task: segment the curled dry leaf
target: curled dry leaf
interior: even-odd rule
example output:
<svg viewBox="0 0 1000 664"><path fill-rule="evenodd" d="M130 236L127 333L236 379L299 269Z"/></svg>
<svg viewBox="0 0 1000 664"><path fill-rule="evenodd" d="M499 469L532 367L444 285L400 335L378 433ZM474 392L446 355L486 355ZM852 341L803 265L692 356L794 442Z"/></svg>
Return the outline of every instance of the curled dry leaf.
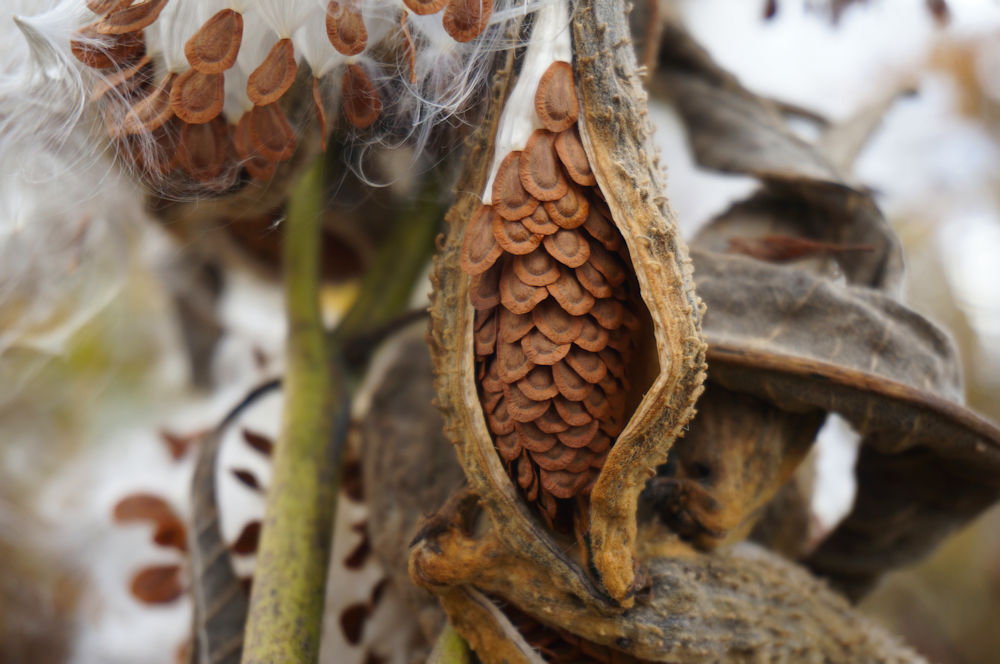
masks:
<svg viewBox="0 0 1000 664"><path fill-rule="evenodd" d="M682 113L698 160L706 167L755 175L765 183L760 191L726 211L698 234L694 256L699 293L707 303L705 323L712 380L730 390L753 395L784 411L788 418L833 411L842 414L863 436L857 467L858 495L850 514L806 562L854 599L868 591L883 572L926 555L950 532L970 520L1000 498L1000 429L964 408L959 358L949 338L932 323L892 298L901 277L900 245L869 194L845 180L854 157L892 98L882 99L842 124L825 128L816 148L795 137L773 105L748 91L713 63L682 29L670 25L661 53L659 75ZM772 233L802 244L866 247L866 251L837 251L786 267L723 254L743 242L758 243ZM852 287L834 280L842 274Z"/></svg>
<svg viewBox="0 0 1000 664"><path fill-rule="evenodd" d="M573 12L573 36L578 52L599 53L598 57L553 64L537 88L534 112L542 109L548 130L564 132L577 125L581 148L573 153L574 172L597 185L584 190L570 183L558 201L539 201L560 192L558 152L546 133L529 140L532 152L504 154L492 187L492 206L464 192L448 214L450 232L435 267L431 341L438 378L439 404L472 488L480 495L508 545L535 560L587 604L630 606L636 587L636 503L643 485L690 417L703 380L703 344L699 328L700 305L693 292L687 255L658 184L658 173L645 146L649 131L644 119L644 98L631 51L610 46L628 37L622 6L582 3ZM493 139L512 79L501 77L492 108L473 150L459 192L483 191L493 159ZM561 530L567 522L585 539L590 576L563 552L568 543L543 529L521 500L537 501L545 522ZM579 320L575 337L563 339L557 330L566 318ZM526 224L541 230L551 222L557 228L548 235L530 232ZM476 237L466 242L466 226ZM474 318L483 320L474 335Z"/></svg>

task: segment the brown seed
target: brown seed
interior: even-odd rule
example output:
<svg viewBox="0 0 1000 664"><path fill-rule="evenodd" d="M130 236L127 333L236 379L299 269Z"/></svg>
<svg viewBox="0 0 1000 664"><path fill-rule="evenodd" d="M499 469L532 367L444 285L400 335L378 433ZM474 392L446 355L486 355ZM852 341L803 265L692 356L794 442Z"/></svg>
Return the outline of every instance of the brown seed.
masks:
<svg viewBox="0 0 1000 664"><path fill-rule="evenodd" d="M529 314L516 314L512 312L505 307L499 308L499 319L500 337L507 343L513 343L518 341L534 327L533 317Z"/></svg>
<svg viewBox="0 0 1000 664"><path fill-rule="evenodd" d="M623 391L627 391L614 376L609 373L607 373L604 378L600 380L598 384L604 393L609 396L615 395Z"/></svg>
<svg viewBox="0 0 1000 664"><path fill-rule="evenodd" d="M520 446L525 449L531 452L543 453L548 451L556 444L557 440L553 435L544 433L534 423L529 422L525 423L517 423L515 427L517 432Z"/></svg>
<svg viewBox="0 0 1000 664"><path fill-rule="evenodd" d="M574 86L572 67L568 62L558 61L552 63L540 79L535 97L535 109L545 128L556 133L562 132L570 128L577 120L579 108Z"/></svg>
<svg viewBox="0 0 1000 664"><path fill-rule="evenodd" d="M553 399L551 403L554 404L556 410L564 421L572 427L586 425L593 419L580 402L570 401L560 396Z"/></svg>
<svg viewBox="0 0 1000 664"><path fill-rule="evenodd" d="M231 9L227 8L219 11L206 21L185 44L185 57L194 69L205 74L220 74L234 65L241 46L243 33L243 15Z"/></svg>
<svg viewBox="0 0 1000 664"><path fill-rule="evenodd" d="M87 0L86 5L93 13L102 15L131 4L133 0Z"/></svg>
<svg viewBox="0 0 1000 664"><path fill-rule="evenodd" d="M555 300L550 299L544 301L532 311L532 320L535 326L547 337L555 343L560 344L570 343L576 339L582 328L582 319L578 316L573 316L566 312Z"/></svg>
<svg viewBox="0 0 1000 664"><path fill-rule="evenodd" d="M594 268L592 262L587 262L576 269L576 276L582 286L596 298L607 298L612 296L613 290L611 286L605 278L603 274Z"/></svg>
<svg viewBox="0 0 1000 664"><path fill-rule="evenodd" d="M343 79L343 108L344 114L350 124L359 129L365 129L371 126L378 118L382 109L382 103L377 91L365 71L359 64L347 64Z"/></svg>
<svg viewBox="0 0 1000 664"><path fill-rule="evenodd" d="M566 355L566 363L581 377L588 382L594 384L600 383L607 376L608 369L601 355L591 353L579 348L574 348Z"/></svg>
<svg viewBox="0 0 1000 664"><path fill-rule="evenodd" d="M487 413L487 420L490 429L496 436L512 433L514 430L514 421L510 415L505 398L501 398L494 409Z"/></svg>
<svg viewBox="0 0 1000 664"><path fill-rule="evenodd" d="M482 400L484 412L490 412L495 409L500 399L503 398L503 383L497 380L497 390L492 392L487 391L485 387L482 396Z"/></svg>
<svg viewBox="0 0 1000 664"><path fill-rule="evenodd" d="M546 201L544 205L545 209L553 223L565 229L574 229L584 224L589 213L589 204L586 198L576 186L567 186L567 192L560 198L554 201Z"/></svg>
<svg viewBox="0 0 1000 664"><path fill-rule="evenodd" d="M524 377L535 365L527 356L524 350L523 342L511 343L498 342L497 353L497 369L500 380L506 383L513 383Z"/></svg>
<svg viewBox="0 0 1000 664"><path fill-rule="evenodd" d="M517 384L509 384L504 386L504 394L508 411L512 419L516 422L531 422L535 420L545 412L549 407L550 402L548 400L540 401L533 400L526 396L520 389Z"/></svg>
<svg viewBox="0 0 1000 664"><path fill-rule="evenodd" d="M493 230L493 220L496 216L491 208L486 205L482 205L467 226L460 256L460 266L465 273L471 275L479 274L490 268L504 251L497 242Z"/></svg>
<svg viewBox="0 0 1000 664"><path fill-rule="evenodd" d="M154 87L140 100L130 108L120 126L114 128L120 135L143 134L152 132L160 127L175 115L170 106L170 94L176 75L170 73L160 84Z"/></svg>
<svg viewBox="0 0 1000 664"><path fill-rule="evenodd" d="M584 223L583 228L609 251L616 252L620 250L622 246L622 240L620 235L617 230L609 220L599 209L597 205L591 205L586 221Z"/></svg>
<svg viewBox="0 0 1000 664"><path fill-rule="evenodd" d="M517 384L523 394L534 401L540 401L550 399L560 393L553 380L553 374L551 368L544 366L536 366L522 379Z"/></svg>
<svg viewBox="0 0 1000 664"><path fill-rule="evenodd" d="M516 256L512 260L514 272L521 281L532 286L546 286L556 280L560 273L557 262L544 250L539 248L529 254Z"/></svg>
<svg viewBox="0 0 1000 664"><path fill-rule="evenodd" d="M582 448L584 449L577 449L574 458L569 461L564 469L568 472L577 474L582 473L591 467L592 457L593 456L588 449Z"/></svg>
<svg viewBox="0 0 1000 664"><path fill-rule="evenodd" d="M503 218L509 220L518 220L532 214L539 205L539 201L530 195L524 187L519 175L521 152L515 151L508 154L502 161L497 171L492 188L492 202L498 214Z"/></svg>
<svg viewBox="0 0 1000 664"><path fill-rule="evenodd" d="M580 317L583 321L581 333L574 343L582 349L592 352L598 352L608 345L609 335L608 331L599 325L589 316Z"/></svg>
<svg viewBox="0 0 1000 664"><path fill-rule="evenodd" d="M554 143L555 138L552 133L538 128L529 138L519 161L519 176L522 184L529 194L542 201L554 201L563 197L567 192L568 184L556 158Z"/></svg>
<svg viewBox="0 0 1000 664"><path fill-rule="evenodd" d="M451 37L461 43L470 41L479 35L486 27L492 13L492 0L448 0L442 20L442 25Z"/></svg>
<svg viewBox="0 0 1000 664"><path fill-rule="evenodd" d="M330 42L337 51L348 56L356 55L364 51L367 45L367 32L361 10L354 5L331 0L327 6L326 23L326 31Z"/></svg>
<svg viewBox="0 0 1000 664"><path fill-rule="evenodd" d="M485 356L490 354L494 351L497 337L497 326L494 320L492 323L483 326L474 332L474 347L476 355L481 356Z"/></svg>
<svg viewBox="0 0 1000 664"><path fill-rule="evenodd" d="M253 180L260 182L266 182L272 179L277 169L278 162L267 158L259 154L254 154L242 163Z"/></svg>
<svg viewBox="0 0 1000 664"><path fill-rule="evenodd" d="M592 187L596 185L596 178L589 163L577 126L574 125L567 130L558 134L555 140L555 148L560 159L571 179L581 186Z"/></svg>
<svg viewBox="0 0 1000 664"><path fill-rule="evenodd" d="M606 452L610 449L612 442L611 438L605 433L598 431L594 436L592 440L588 445L588 449L595 454L601 454Z"/></svg>
<svg viewBox="0 0 1000 664"><path fill-rule="evenodd" d="M549 493L556 498L563 499L570 499L582 492L583 485L587 480L586 476L582 476L576 473L570 472L562 470L549 471L544 469L540 471L540 480L542 484Z"/></svg>
<svg viewBox="0 0 1000 664"><path fill-rule="evenodd" d="M521 339L521 345L528 360L536 364L550 366L564 358L571 349L571 344L556 344L543 335L539 330L535 329Z"/></svg>
<svg viewBox="0 0 1000 664"><path fill-rule="evenodd" d="M112 511L113 519L119 523L127 523L137 521L149 521L157 523L176 517L173 508L161 497L153 494L145 493L134 493L129 495L117 502Z"/></svg>
<svg viewBox="0 0 1000 664"><path fill-rule="evenodd" d="M557 434L557 437L562 444L572 448L580 448L588 446L594 436L598 431L599 424L597 420L593 420L585 425L570 427L567 431Z"/></svg>
<svg viewBox="0 0 1000 664"><path fill-rule="evenodd" d="M606 329L613 330L621 327L624 319L624 308L622 304L616 300L608 298L597 301L591 310L590 313L599 324Z"/></svg>
<svg viewBox="0 0 1000 664"><path fill-rule="evenodd" d="M295 151L296 142L294 132L285 115L278 104L272 104L265 106L255 106L249 113L247 130L248 148L266 158L275 161L283 161L292 157Z"/></svg>
<svg viewBox="0 0 1000 664"><path fill-rule="evenodd" d="M145 604L165 604L174 601L181 595L183 590L180 580L180 565L172 564L173 565L150 566L142 569L132 577L130 586L132 595Z"/></svg>
<svg viewBox="0 0 1000 664"><path fill-rule="evenodd" d="M612 375L619 379L624 379L624 363L620 353L610 348L604 348L599 354L602 361Z"/></svg>
<svg viewBox="0 0 1000 664"><path fill-rule="evenodd" d="M526 489L534 483L536 478L530 462L527 455L528 454L525 450L517 463L518 467L517 480L522 489Z"/></svg>
<svg viewBox="0 0 1000 664"><path fill-rule="evenodd" d="M537 287L526 284L518 278L509 264L504 269L500 278L499 287L501 303L512 312L518 314L527 314L540 302L549 296L545 287Z"/></svg>
<svg viewBox="0 0 1000 664"><path fill-rule="evenodd" d="M192 124L201 124L206 123L215 118L222 110L224 102L224 76L220 74L204 74L192 68L177 77L171 89L170 102L171 110L184 122Z"/></svg>
<svg viewBox="0 0 1000 664"><path fill-rule="evenodd" d="M553 223L549 217L543 206L539 205L532 214L521 219L521 223L531 232L543 235L551 235L559 230L559 226Z"/></svg>
<svg viewBox="0 0 1000 664"><path fill-rule="evenodd" d="M433 14L443 9L448 0L403 0L405 6L418 15L424 15Z"/></svg>
<svg viewBox="0 0 1000 664"><path fill-rule="evenodd" d="M497 369L497 362L495 360L489 363L489 368L485 371L481 381L482 386L485 393L493 393L502 391L503 384L499 377Z"/></svg>
<svg viewBox="0 0 1000 664"><path fill-rule="evenodd" d="M569 427L555 411L554 409L550 409L533 423L543 432L549 434L555 434L567 430Z"/></svg>
<svg viewBox="0 0 1000 664"><path fill-rule="evenodd" d="M590 264L605 277L608 283L612 287L616 287L624 283L627 277L626 269L622 259L617 253L612 253L606 250L603 245L594 242L591 246Z"/></svg>
<svg viewBox="0 0 1000 664"><path fill-rule="evenodd" d="M544 237L543 243L546 250L553 258L570 268L576 268L586 263L590 255L590 247L585 237L577 232L560 229L557 233Z"/></svg>
<svg viewBox="0 0 1000 664"><path fill-rule="evenodd" d="M552 366L553 380L560 394L572 401L583 401L594 389L593 385L582 378L564 360Z"/></svg>
<svg viewBox="0 0 1000 664"><path fill-rule="evenodd" d="M146 55L133 64L106 76L101 77L95 85L90 97L90 101L94 102L99 100L112 90L116 91L116 95L125 96L130 95L149 82L153 74L150 57Z"/></svg>
<svg viewBox="0 0 1000 664"><path fill-rule="evenodd" d="M608 346L613 348L621 353L628 352L631 348L632 338L623 327L618 329L609 331Z"/></svg>
<svg viewBox="0 0 1000 664"><path fill-rule="evenodd" d="M277 41L263 61L249 76L246 88L247 96L256 106L266 106L279 100L291 86L294 82L298 69L294 53L294 47L290 39L285 38Z"/></svg>
<svg viewBox="0 0 1000 664"><path fill-rule="evenodd" d="M255 520L246 524L230 547L234 553L241 555L247 555L257 552L261 528L261 521Z"/></svg>
<svg viewBox="0 0 1000 664"><path fill-rule="evenodd" d="M313 78L312 93L315 112L320 131L321 151L325 153L327 149L327 142L329 130L326 110L322 95L320 80L317 76Z"/></svg>
<svg viewBox="0 0 1000 664"><path fill-rule="evenodd" d="M546 287L549 292L566 312L574 316L581 316L590 312L596 303L593 296L581 287L573 271L562 267L562 273L556 282Z"/></svg>
<svg viewBox="0 0 1000 664"><path fill-rule="evenodd" d="M519 221L507 220L498 214L493 216L493 231L496 239L503 251L517 255L529 254L537 248L542 240L543 236L531 232Z"/></svg>
<svg viewBox="0 0 1000 664"><path fill-rule="evenodd" d="M543 470L563 470L568 465L576 459L578 450L561 445L555 445L547 451L540 453L533 452L531 455L532 460Z"/></svg>
<svg viewBox="0 0 1000 664"><path fill-rule="evenodd" d="M595 388L582 402L587 411L597 420L603 420L612 415L612 403L603 393L600 389Z"/></svg>
<svg viewBox="0 0 1000 664"><path fill-rule="evenodd" d="M471 303L475 309L491 309L500 304L499 282L501 273L501 263L495 263L490 269L471 278L469 289Z"/></svg>
<svg viewBox="0 0 1000 664"><path fill-rule="evenodd" d="M228 126L221 117L216 117L212 122L204 124L184 124L181 130L178 152L179 165L190 175L201 182L208 182L219 176L226 162L228 142Z"/></svg>
<svg viewBox="0 0 1000 664"><path fill-rule="evenodd" d="M514 461L521 455L522 449L517 431L515 432L495 437L495 445L502 458L506 461Z"/></svg>
<svg viewBox="0 0 1000 664"><path fill-rule="evenodd" d="M123 136L120 144L127 153L134 166L149 177L156 177L161 176L173 170L177 165L178 145L180 130L180 122L175 117L149 134L142 136Z"/></svg>
<svg viewBox="0 0 1000 664"><path fill-rule="evenodd" d="M113 66L122 67L134 58L139 57L146 46L141 32L110 36L99 34L94 24L79 29L78 34L88 42L73 39L70 43L71 51L76 58L86 66L97 69L105 69ZM87 43L91 40L98 40L100 44Z"/></svg>
<svg viewBox="0 0 1000 664"><path fill-rule="evenodd" d="M109 13L101 20L95 24L95 29L102 34L122 34L135 32L144 29L154 22L167 4L168 0L145 0L144 2L124 6Z"/></svg>
<svg viewBox="0 0 1000 664"><path fill-rule="evenodd" d="M161 521L156 527L152 539L157 546L168 548L173 548L186 553L186 528L184 524L178 517L175 516Z"/></svg>

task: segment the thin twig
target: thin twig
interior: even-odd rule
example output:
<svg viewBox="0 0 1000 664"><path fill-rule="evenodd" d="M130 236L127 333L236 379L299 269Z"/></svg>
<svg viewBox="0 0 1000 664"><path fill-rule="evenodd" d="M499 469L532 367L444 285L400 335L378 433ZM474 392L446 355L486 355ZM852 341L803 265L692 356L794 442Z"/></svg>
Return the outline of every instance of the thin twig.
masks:
<svg viewBox="0 0 1000 664"><path fill-rule="evenodd" d="M323 190L322 158L311 167L296 186L289 203L285 228L284 253L286 305L288 320L287 361L284 379L285 403L281 441L275 448L273 469L246 629L242 663L247 664L269 664L279 662L311 663L317 658L337 482L336 451L331 439L334 405L341 406L343 387L332 372L322 322L319 299L320 218Z"/></svg>

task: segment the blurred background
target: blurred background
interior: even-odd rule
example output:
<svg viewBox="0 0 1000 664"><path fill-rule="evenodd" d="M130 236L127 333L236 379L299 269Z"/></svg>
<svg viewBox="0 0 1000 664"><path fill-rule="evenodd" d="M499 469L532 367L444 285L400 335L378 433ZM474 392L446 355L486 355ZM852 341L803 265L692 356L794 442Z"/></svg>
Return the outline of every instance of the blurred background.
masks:
<svg viewBox="0 0 1000 664"><path fill-rule="evenodd" d="M217 350L199 364L191 363L176 294L185 290L179 275L195 273L212 285L212 276L185 268L191 238L180 239L149 220L140 205L121 205L115 218L96 218L74 204L34 209L31 220L5 199L0 238L0 664L172 662L189 629L190 607L183 601L154 606L143 605L128 591L131 574L143 565L176 563L179 553L152 546L147 533L114 525L110 516L113 504L131 491L154 491L184 513L191 461L172 454L189 436L213 426L251 387L280 374L283 331L280 294L275 284L255 269L235 270L218 289ZM893 90L914 84L918 93L895 102L857 164L856 177L877 192L880 205L904 243L907 262L906 301L952 331L963 357L969 406L1000 422L1000 59L1000 1L951 0L946 4L908 0L828 3L809 0L679 0L673 5L714 58L757 93L811 109L836 121ZM996 508L948 541L924 564L892 574L863 604L863 611L901 635L935 663L995 663L1000 646L1000 509ZM752 180L699 172L693 167L679 122L668 107L654 100L652 114L668 175L667 192L687 235L754 188ZM357 284L348 278L326 288L327 310L335 312L350 302ZM82 174L80 187L105 187L132 201L138 193L134 182L105 175L89 184ZM276 232L265 224L260 235Z"/></svg>

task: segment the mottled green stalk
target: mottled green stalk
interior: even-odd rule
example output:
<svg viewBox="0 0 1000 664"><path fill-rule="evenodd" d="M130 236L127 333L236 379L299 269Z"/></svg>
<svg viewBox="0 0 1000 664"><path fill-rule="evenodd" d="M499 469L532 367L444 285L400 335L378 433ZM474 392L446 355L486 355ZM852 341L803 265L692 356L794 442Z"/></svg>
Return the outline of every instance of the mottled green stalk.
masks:
<svg viewBox="0 0 1000 664"><path fill-rule="evenodd" d="M471 653L468 645L459 633L452 627L450 623L446 623L428 659L428 664L469 664L471 660Z"/></svg>
<svg viewBox="0 0 1000 664"><path fill-rule="evenodd" d="M281 439L275 449L273 467L246 629L242 663L247 664L305 664L316 661L319 647L321 622L337 485L337 463L331 437L334 404L340 404L343 386L333 380L319 306L319 267L323 172L321 158L307 171L294 190L288 206L284 240L285 289L288 324L286 367L284 379L285 405Z"/></svg>

